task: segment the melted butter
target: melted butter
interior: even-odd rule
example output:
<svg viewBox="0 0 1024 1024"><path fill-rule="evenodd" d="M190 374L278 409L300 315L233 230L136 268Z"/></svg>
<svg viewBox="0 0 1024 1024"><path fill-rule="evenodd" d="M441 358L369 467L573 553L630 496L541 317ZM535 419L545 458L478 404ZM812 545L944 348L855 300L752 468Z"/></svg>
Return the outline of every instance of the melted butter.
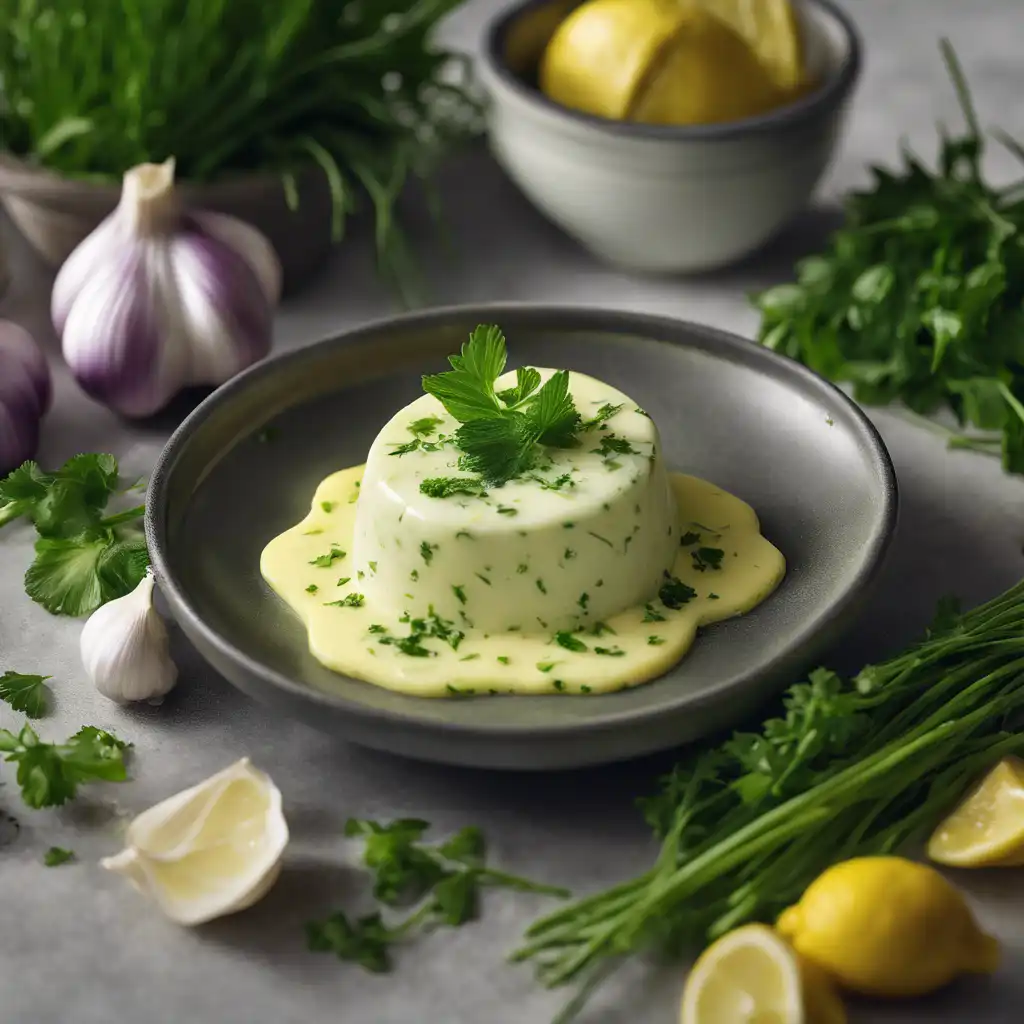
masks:
<svg viewBox="0 0 1024 1024"><path fill-rule="evenodd" d="M675 561L672 574L696 594L678 609L667 608L653 593L650 600L574 632L569 642L586 648L570 650L559 643L552 629L529 620L519 630L488 633L452 619L448 631L465 633L455 648L437 637L422 641L428 656L413 656L382 640L409 636L411 627L395 609L370 600L365 585L377 569L358 568L353 545L364 466L333 473L318 486L308 517L270 542L261 555L261 572L270 585L306 625L311 653L330 670L399 692L424 698L484 694L604 693L639 685L663 675L682 659L694 642L699 628L751 611L774 591L786 573L783 555L761 535L757 516L750 506L707 481L681 474L668 474L677 510ZM703 547L722 552L718 567L695 554ZM396 599L414 601L411 589ZM617 586L611 573L603 586ZM534 610L518 608L529 619Z"/></svg>

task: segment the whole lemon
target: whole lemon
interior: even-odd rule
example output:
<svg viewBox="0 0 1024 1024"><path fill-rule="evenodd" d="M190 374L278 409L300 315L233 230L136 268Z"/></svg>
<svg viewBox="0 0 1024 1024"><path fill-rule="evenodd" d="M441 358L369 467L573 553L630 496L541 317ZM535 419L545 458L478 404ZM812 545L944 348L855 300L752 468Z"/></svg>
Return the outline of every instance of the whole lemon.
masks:
<svg viewBox="0 0 1024 1024"><path fill-rule="evenodd" d="M730 121L759 114L786 101L787 97L751 48L738 33L694 0L590 0L574 10L559 26L544 51L539 72L540 89L551 99L564 106L604 118L670 125L703 124Z"/></svg>
<svg viewBox="0 0 1024 1024"><path fill-rule="evenodd" d="M944 986L961 973L991 973L999 962L998 942L981 931L961 894L933 868L897 857L866 857L845 861L826 870L809 886L798 903L784 911L777 922L777 930L790 941L799 954L820 967L846 989L868 995L904 997L923 995Z"/></svg>

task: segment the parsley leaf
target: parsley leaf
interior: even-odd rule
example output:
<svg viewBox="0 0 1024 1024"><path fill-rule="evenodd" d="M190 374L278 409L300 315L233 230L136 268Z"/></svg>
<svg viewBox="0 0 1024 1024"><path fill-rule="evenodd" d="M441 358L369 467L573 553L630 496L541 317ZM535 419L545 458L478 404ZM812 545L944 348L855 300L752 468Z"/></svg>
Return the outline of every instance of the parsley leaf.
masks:
<svg viewBox="0 0 1024 1024"><path fill-rule="evenodd" d="M47 711L47 687L43 684L51 676L25 675L7 670L0 678L0 699L8 703L13 710L20 712L31 718L41 718Z"/></svg>
<svg viewBox="0 0 1024 1024"><path fill-rule="evenodd" d="M678 609L696 597L696 591L692 588L675 577L666 572L665 576L666 580L659 590L659 599L669 609ZM657 621L657 618L646 619L643 621Z"/></svg>
<svg viewBox="0 0 1024 1024"><path fill-rule="evenodd" d="M22 517L33 523L39 536L35 546L36 558L24 577L27 594L53 614L85 616L108 601L127 594L141 582L150 562L143 535L138 526L144 505L105 515L106 507L111 497L128 489L120 483L116 458L103 454L81 454L70 459L58 470L46 474L35 462L27 462L0 481L0 526Z"/></svg>
<svg viewBox="0 0 1024 1024"><path fill-rule="evenodd" d="M720 570L724 552L722 549L707 547L698 547L692 554L692 564L695 571L704 572L708 570Z"/></svg>
<svg viewBox="0 0 1024 1024"><path fill-rule="evenodd" d="M460 494L479 497L486 497L487 493L483 488L480 479L472 477L438 477L424 479L420 484L420 492L429 497L441 499Z"/></svg>
<svg viewBox="0 0 1024 1024"><path fill-rule="evenodd" d="M54 846L48 849L44 855L43 862L46 867L54 867L59 866L68 862L74 858L74 851Z"/></svg>
<svg viewBox="0 0 1024 1024"><path fill-rule="evenodd" d="M25 804L33 808L62 805L76 795L78 785L93 781L125 781L126 775L123 754L128 745L108 732L94 727L85 727L62 744L44 743L27 723L17 735L0 729L0 753L5 761L17 763L17 779Z"/></svg>
<svg viewBox="0 0 1024 1024"><path fill-rule="evenodd" d="M436 431L436 428L444 421L440 418L432 415L412 421L407 428L414 436L421 437L428 436Z"/></svg>
<svg viewBox="0 0 1024 1024"><path fill-rule="evenodd" d="M559 631L554 638L556 643L560 646L568 650L575 652L587 652L588 646L568 631Z"/></svg>

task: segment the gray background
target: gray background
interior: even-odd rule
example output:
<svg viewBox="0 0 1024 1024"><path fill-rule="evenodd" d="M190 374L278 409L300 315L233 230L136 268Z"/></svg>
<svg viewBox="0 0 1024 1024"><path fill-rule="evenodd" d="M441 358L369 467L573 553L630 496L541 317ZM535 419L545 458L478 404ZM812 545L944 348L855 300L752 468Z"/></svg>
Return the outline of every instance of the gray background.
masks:
<svg viewBox="0 0 1024 1024"><path fill-rule="evenodd" d="M602 887L647 866L654 851L631 805L665 760L569 775L514 776L421 766L345 745L273 716L235 692L178 642L182 681L163 709L119 710L94 693L81 675L77 650L79 623L50 617L25 597L19 579L32 554L29 532L8 527L0 543L0 668L51 673L58 711L40 726L46 738L61 737L88 722L112 728L136 744L132 784L95 790L62 812L23 812L12 786L0 793L0 806L17 813L23 830L0 854L4 922L0 932L0 1018L6 1024L97 1024L115 1021L245 1024L333 1021L374 1024L546 1024L563 997L537 989L526 970L506 967L501 957L543 905L527 897L495 896L478 924L436 935L401 952L398 972L382 979L303 950L301 922L339 906L360 907L365 881L347 866L339 829L346 815L423 815L445 831L471 822L484 826L502 866L583 891ZM935 44L939 34L949 34L964 62L984 121L1024 137L1023 10L1017 0L847 0L866 38L866 66L845 144L814 209L767 251L731 270L690 280L640 280L600 267L535 213L481 151L464 155L443 176L446 209L457 254L452 260L430 241L422 249L438 303L513 299L588 303L682 316L751 335L757 322L744 299L747 291L786 277L795 257L819 245L834 220L829 200L864 181L866 163L891 160L901 134L925 157L934 154L934 121L956 116ZM894 455L903 495L902 525L874 603L834 661L852 666L898 648L923 625L938 594L954 591L971 603L992 596L1024 575L1024 485L979 456L947 453L936 435L886 412L872 413ZM248 753L282 788L293 835L285 872L272 893L253 911L193 932L170 926L121 880L98 870L96 859L116 849L119 821ZM865 1024L937 1021L1008 1024L1020 1020L1024 996L1024 875L1017 872L960 875L983 922L1006 944L1006 963L994 980L965 983L929 1001L903 1007L857 1004L852 1018ZM276 348L292 348L391 311L394 300L375 279L368 232L358 228L320 281L280 312ZM171 425L126 426L88 400L58 370L55 407L46 423L41 460L48 465L79 451L113 450L131 474L148 472ZM583 1020L588 1024L674 1021L683 971L634 969L606 989ZM44 313L49 278L8 230L4 236L16 278L0 313L25 323L55 352ZM450 24L451 41L473 49L495 0L473 0ZM79 863L54 870L41 868L41 854L53 844L74 847ZM989 162L996 181L1024 175L1008 156L993 150ZM21 719L0 709L0 724L10 727ZM426 218L414 201L409 212L421 228Z"/></svg>

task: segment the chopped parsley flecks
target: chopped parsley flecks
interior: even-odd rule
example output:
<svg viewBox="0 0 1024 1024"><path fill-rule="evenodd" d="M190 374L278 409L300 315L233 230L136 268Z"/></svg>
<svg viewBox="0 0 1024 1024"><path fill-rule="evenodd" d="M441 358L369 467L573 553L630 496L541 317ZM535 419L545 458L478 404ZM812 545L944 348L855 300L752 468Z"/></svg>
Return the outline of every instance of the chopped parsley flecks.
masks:
<svg viewBox="0 0 1024 1024"><path fill-rule="evenodd" d="M566 521L562 525L564 529L575 529L575 523L570 521Z"/></svg>
<svg viewBox="0 0 1024 1024"><path fill-rule="evenodd" d="M606 403L600 407L595 415L591 418L582 422L581 429L587 431L593 430L605 424L606 421L614 416L623 408L622 404L614 405Z"/></svg>
<svg viewBox="0 0 1024 1024"><path fill-rule="evenodd" d="M612 648L598 647L594 647L594 653L598 655L616 657L625 656L626 652L617 646Z"/></svg>
<svg viewBox="0 0 1024 1024"><path fill-rule="evenodd" d="M473 653L458 659L462 662L467 662L477 660L482 656L478 653Z"/></svg>
<svg viewBox="0 0 1024 1024"><path fill-rule="evenodd" d="M645 417L651 419L650 414L646 412L643 408L637 406L634 410L634 412Z"/></svg>
<svg viewBox="0 0 1024 1024"><path fill-rule="evenodd" d="M371 624L368 629L368 632L372 634L386 634L388 631L386 627L381 624Z"/></svg>
<svg viewBox="0 0 1024 1024"><path fill-rule="evenodd" d="M599 588L604 586L604 580L602 579L598 579L595 583L595 588Z"/></svg>
<svg viewBox="0 0 1024 1024"><path fill-rule="evenodd" d="M554 668L557 663L555 662L537 662L536 668L543 673L549 673Z"/></svg>
<svg viewBox="0 0 1024 1024"><path fill-rule="evenodd" d="M589 650L588 646L568 631L560 631L555 634L554 639L558 645L568 650L575 652L585 652Z"/></svg>
<svg viewBox="0 0 1024 1024"><path fill-rule="evenodd" d="M411 421L407 428L415 437L423 437L428 436L436 431L437 427L443 423L442 418L431 415Z"/></svg>
<svg viewBox="0 0 1024 1024"><path fill-rule="evenodd" d="M337 586L342 586L350 582L351 577L339 577L337 581Z"/></svg>
<svg viewBox="0 0 1024 1024"><path fill-rule="evenodd" d="M552 683L553 686L556 691L565 691L565 685L563 681L559 679L555 679Z"/></svg>
<svg viewBox="0 0 1024 1024"><path fill-rule="evenodd" d="M458 601L464 605L467 603L464 587L460 585L453 585L452 590Z"/></svg>
<svg viewBox="0 0 1024 1024"><path fill-rule="evenodd" d="M577 603L581 610L586 611L588 607L589 601L589 594L583 592L578 599Z"/></svg>
<svg viewBox="0 0 1024 1024"><path fill-rule="evenodd" d="M420 546L420 553L425 563L429 566L439 546L435 544L433 545L426 541L423 541Z"/></svg>
<svg viewBox="0 0 1024 1024"><path fill-rule="evenodd" d="M648 645L656 646L661 645L665 643L665 639L663 637L656 635L650 635L647 639Z"/></svg>
<svg viewBox="0 0 1024 1024"><path fill-rule="evenodd" d="M414 569L410 572L410 579L415 582L419 580L419 574L418 570Z"/></svg>
<svg viewBox="0 0 1024 1024"><path fill-rule="evenodd" d="M402 456L420 449L421 442L417 437L413 440L403 444L394 445L394 450L389 453L390 456Z"/></svg>
<svg viewBox="0 0 1024 1024"><path fill-rule="evenodd" d="M645 604L645 615L642 621L645 622L661 622L666 621L665 617L658 612L651 603Z"/></svg>
<svg viewBox="0 0 1024 1024"><path fill-rule="evenodd" d="M693 567L696 571L704 572L709 569L716 570L721 570L721 563L724 556L724 550L717 548L705 547L701 547L692 552L692 559Z"/></svg>
<svg viewBox="0 0 1024 1024"><path fill-rule="evenodd" d="M377 561L369 561L368 564L370 571L376 574L377 570Z"/></svg>
<svg viewBox="0 0 1024 1024"><path fill-rule="evenodd" d="M330 551L311 560L309 564L318 567L328 568L336 561L342 559L346 556L346 552L336 545L332 545Z"/></svg>
<svg viewBox="0 0 1024 1024"><path fill-rule="evenodd" d="M575 484L570 473L565 473L554 479L546 479L535 474L531 478L540 485L542 489L547 490L558 491L564 488L574 488Z"/></svg>
<svg viewBox="0 0 1024 1024"><path fill-rule="evenodd" d="M401 623L409 625L409 635L402 637L395 636L383 627L377 628L371 627L370 631L379 635L379 644L395 647L399 652L411 657L427 657L436 656L435 652L424 646L423 641L432 638L440 639L455 651L466 635L454 627L454 623L439 616L432 609L426 618L413 618L407 613L400 618Z"/></svg>
<svg viewBox="0 0 1024 1024"><path fill-rule="evenodd" d="M361 570L357 570L357 579L362 581L365 577L365 573Z"/></svg>
<svg viewBox="0 0 1024 1024"><path fill-rule="evenodd" d="M547 629L549 624L538 616L536 620L542 629Z"/></svg>
<svg viewBox="0 0 1024 1024"><path fill-rule="evenodd" d="M446 687L447 692L451 695L461 697L474 695L477 692L472 688L458 688L449 683Z"/></svg>
<svg viewBox="0 0 1024 1024"><path fill-rule="evenodd" d="M590 632L594 637L599 637L605 634L610 634L615 635L616 631L606 623L602 622L597 622L591 627Z"/></svg>
<svg viewBox="0 0 1024 1024"><path fill-rule="evenodd" d="M707 596L709 600L719 600L720 596L716 593L711 592Z"/></svg>
<svg viewBox="0 0 1024 1024"><path fill-rule="evenodd" d="M592 688L588 685L582 683L580 687L580 692L586 694L592 692Z"/></svg>
<svg viewBox="0 0 1024 1024"><path fill-rule="evenodd" d="M336 503L331 501L321 501L321 509L326 513L331 513L334 509L336 507Z"/></svg>
<svg viewBox="0 0 1024 1024"><path fill-rule="evenodd" d="M563 559L567 561L576 558L577 554L576 551L570 548L566 548L563 554Z"/></svg>
<svg viewBox="0 0 1024 1024"><path fill-rule="evenodd" d="M318 591L319 587L315 584L310 584L305 588L307 593L314 594Z"/></svg>
<svg viewBox="0 0 1024 1024"><path fill-rule="evenodd" d="M506 632L517 632L521 631L522 627L518 625L511 625L507 627Z"/></svg>
<svg viewBox="0 0 1024 1024"><path fill-rule="evenodd" d="M667 572L665 572L665 581L659 590L659 598L666 607L672 609L678 609L696 597L696 591L692 588Z"/></svg>
<svg viewBox="0 0 1024 1024"><path fill-rule="evenodd" d="M359 497L359 491L361 484L358 480L355 484L355 490L351 497L347 500L349 504L353 504L357 502Z"/></svg>
<svg viewBox="0 0 1024 1024"><path fill-rule="evenodd" d="M364 595L357 593L353 593L340 600L324 603L328 607L342 607L353 608L362 607L365 602Z"/></svg>
<svg viewBox="0 0 1024 1024"><path fill-rule="evenodd" d="M518 510L512 507L503 505L498 505L497 510L498 514L508 516L514 516L518 515Z"/></svg>
<svg viewBox="0 0 1024 1024"><path fill-rule="evenodd" d="M324 531L323 528L314 528L309 530L303 531L303 536L311 536L323 534Z"/></svg>
<svg viewBox="0 0 1024 1024"><path fill-rule="evenodd" d="M461 494L476 497L486 497L487 493L478 477L435 477L424 479L420 484L419 491L429 497L442 499Z"/></svg>
<svg viewBox="0 0 1024 1024"><path fill-rule="evenodd" d="M548 592L545 584L543 579L537 578L536 583L537 589L543 594L547 594Z"/></svg>
<svg viewBox="0 0 1024 1024"><path fill-rule="evenodd" d="M455 535L455 539L466 539L475 540L474 536L468 531L464 530L459 530Z"/></svg>
<svg viewBox="0 0 1024 1024"><path fill-rule="evenodd" d="M592 531L588 531L588 534L596 539L610 548L615 548L612 542L606 538Z"/></svg>
<svg viewBox="0 0 1024 1024"><path fill-rule="evenodd" d="M520 563L517 567L517 574L524 574L528 572L529 566L524 563Z"/></svg>
<svg viewBox="0 0 1024 1024"><path fill-rule="evenodd" d="M510 664L510 658L507 656L497 656L496 660L500 663L504 665Z"/></svg>
<svg viewBox="0 0 1024 1024"><path fill-rule="evenodd" d="M624 553L628 553L628 549L630 544L633 540L635 534L632 534L624 539Z"/></svg>
<svg viewBox="0 0 1024 1024"><path fill-rule="evenodd" d="M687 547L700 543L701 537L700 533L692 531L687 531L682 534L680 538L680 546Z"/></svg>
<svg viewBox="0 0 1024 1024"><path fill-rule="evenodd" d="M480 573L475 573L474 575L488 586L492 586L492 581L486 576Z"/></svg>
<svg viewBox="0 0 1024 1024"><path fill-rule="evenodd" d="M606 460L616 455L638 455L642 454L625 438L620 438L613 434L601 436L599 448L591 449L592 453L601 455Z"/></svg>

